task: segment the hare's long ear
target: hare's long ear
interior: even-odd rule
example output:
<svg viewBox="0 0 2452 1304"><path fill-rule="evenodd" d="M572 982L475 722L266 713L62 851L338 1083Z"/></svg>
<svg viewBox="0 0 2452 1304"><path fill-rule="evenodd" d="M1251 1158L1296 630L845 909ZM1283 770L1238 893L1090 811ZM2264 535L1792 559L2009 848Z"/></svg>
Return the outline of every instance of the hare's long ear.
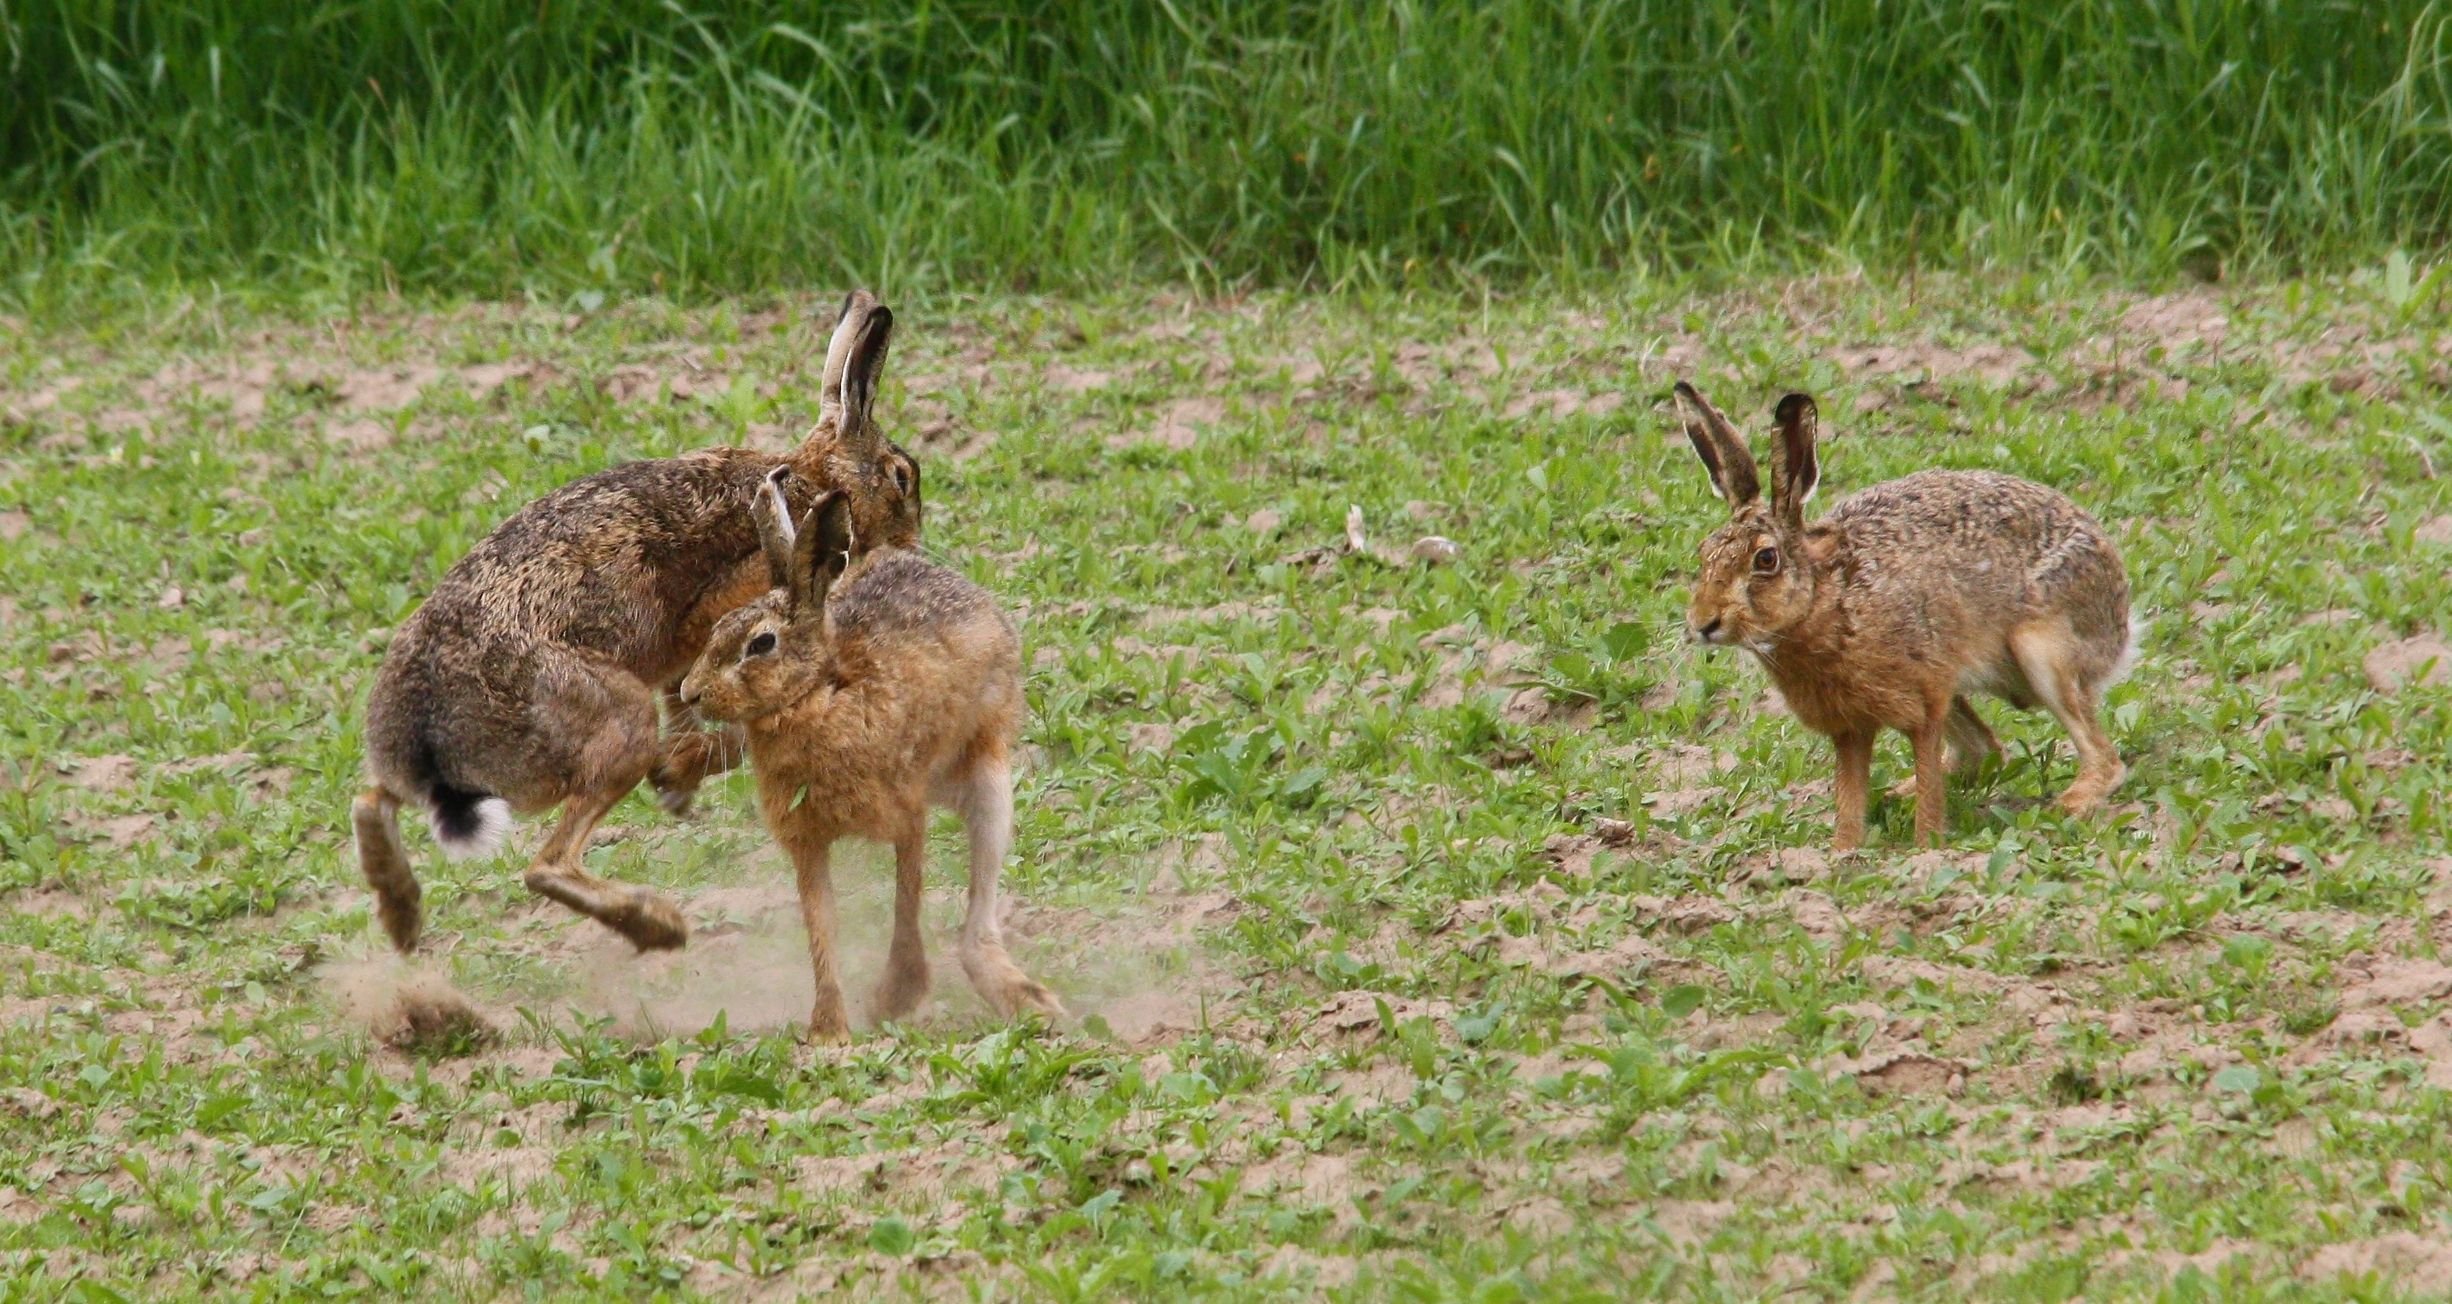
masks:
<svg viewBox="0 0 2452 1304"><path fill-rule="evenodd" d="M1778 438L1775 453L1772 500L1774 512L1791 526L1801 528L1803 509L1818 487L1817 412L1813 399L1802 393L1789 393L1780 400L1774 412Z"/></svg>
<svg viewBox="0 0 2452 1304"><path fill-rule="evenodd" d="M790 474L788 467L778 465L762 482L752 501L752 513L768 573L770 588L790 588L797 533L782 485Z"/></svg>
<svg viewBox="0 0 2452 1304"><path fill-rule="evenodd" d="M821 384L820 419L830 418L840 440L851 449L881 452L883 441L874 422L872 411L877 385L888 353L894 322L891 312L864 289L848 296L830 342Z"/></svg>
<svg viewBox="0 0 2452 1304"><path fill-rule="evenodd" d="M846 571L854 545L849 498L839 491L829 491L804 515L795 539L790 588L793 608L799 614L813 616L821 613L832 584Z"/></svg>
<svg viewBox="0 0 2452 1304"><path fill-rule="evenodd" d="M1681 380L1674 386L1673 397L1682 418L1686 434L1707 469L1714 490L1735 512L1751 505L1760 498L1760 485L1756 465L1739 435L1723 415L1690 384Z"/></svg>
<svg viewBox="0 0 2452 1304"><path fill-rule="evenodd" d="M874 297L864 290L854 290L845 298L829 342L820 384L820 416L823 421L840 421L842 384L854 342L859 334L868 312L875 306Z"/></svg>

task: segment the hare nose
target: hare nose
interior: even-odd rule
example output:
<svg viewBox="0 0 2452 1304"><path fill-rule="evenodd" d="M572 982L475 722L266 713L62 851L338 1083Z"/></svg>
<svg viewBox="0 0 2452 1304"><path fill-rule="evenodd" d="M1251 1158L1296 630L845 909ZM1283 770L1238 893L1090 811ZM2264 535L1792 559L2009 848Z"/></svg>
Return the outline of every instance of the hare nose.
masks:
<svg viewBox="0 0 2452 1304"><path fill-rule="evenodd" d="M684 706L695 706L699 701L701 694L698 688L693 684L685 682L681 687L678 693L679 699Z"/></svg>
<svg viewBox="0 0 2452 1304"><path fill-rule="evenodd" d="M1699 641L1709 642L1720 629L1722 624L1721 618L1715 617L1706 624L1694 628L1694 633Z"/></svg>

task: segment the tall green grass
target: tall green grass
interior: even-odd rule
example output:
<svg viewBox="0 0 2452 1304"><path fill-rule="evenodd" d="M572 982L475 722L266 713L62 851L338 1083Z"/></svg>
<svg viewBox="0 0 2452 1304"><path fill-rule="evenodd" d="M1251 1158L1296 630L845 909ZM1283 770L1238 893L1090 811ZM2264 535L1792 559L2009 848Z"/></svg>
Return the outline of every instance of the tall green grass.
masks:
<svg viewBox="0 0 2452 1304"><path fill-rule="evenodd" d="M1851 259L2161 271L2193 263L2324 262L2441 241L2452 227L2452 93L2445 15L2415 0L2081 0L2060 4L1975 0L1493 0L1489 3L1212 0L1028 5L977 0L847 0L811 7L609 0L160 0L0 0L0 276L20 301L106 281L225 278L360 290L388 285L483 293L659 287L675 294L843 281L993 288L1163 278L1217 285L1576 275L1642 266Z"/></svg>

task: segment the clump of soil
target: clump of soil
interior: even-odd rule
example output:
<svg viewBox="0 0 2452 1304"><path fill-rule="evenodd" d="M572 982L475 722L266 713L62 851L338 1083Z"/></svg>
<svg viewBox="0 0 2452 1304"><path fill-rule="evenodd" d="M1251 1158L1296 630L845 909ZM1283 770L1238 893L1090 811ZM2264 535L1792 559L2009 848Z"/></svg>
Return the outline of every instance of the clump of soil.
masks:
<svg viewBox="0 0 2452 1304"><path fill-rule="evenodd" d="M442 975L419 969L395 957L380 957L328 965L321 975L348 1019L384 1045L403 1052L453 1055L470 1053L499 1041L500 1034L493 1022Z"/></svg>

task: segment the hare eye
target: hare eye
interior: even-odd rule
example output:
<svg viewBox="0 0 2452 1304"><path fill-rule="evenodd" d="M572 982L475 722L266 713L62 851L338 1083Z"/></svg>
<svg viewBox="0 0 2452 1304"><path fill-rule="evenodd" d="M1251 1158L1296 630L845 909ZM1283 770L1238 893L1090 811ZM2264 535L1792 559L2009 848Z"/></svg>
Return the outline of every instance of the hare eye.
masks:
<svg viewBox="0 0 2452 1304"><path fill-rule="evenodd" d="M768 655L773 652L777 644L777 637L772 631L758 633L747 643L744 654L751 657Z"/></svg>
<svg viewBox="0 0 2452 1304"><path fill-rule="evenodd" d="M1777 572L1780 560L1778 550L1773 547L1762 547L1754 555L1752 564L1755 572L1761 575L1770 575Z"/></svg>

